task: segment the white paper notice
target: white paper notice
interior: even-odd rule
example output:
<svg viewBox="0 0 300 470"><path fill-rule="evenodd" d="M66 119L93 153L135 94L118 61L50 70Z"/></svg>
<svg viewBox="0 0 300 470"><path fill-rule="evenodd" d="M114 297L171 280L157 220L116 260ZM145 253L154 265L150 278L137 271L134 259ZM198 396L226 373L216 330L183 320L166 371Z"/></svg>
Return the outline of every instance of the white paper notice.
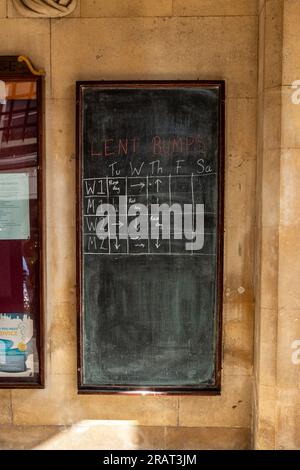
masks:
<svg viewBox="0 0 300 470"><path fill-rule="evenodd" d="M29 208L29 175L25 173L2 173L0 176L0 240L7 240L28 239L30 235Z"/></svg>

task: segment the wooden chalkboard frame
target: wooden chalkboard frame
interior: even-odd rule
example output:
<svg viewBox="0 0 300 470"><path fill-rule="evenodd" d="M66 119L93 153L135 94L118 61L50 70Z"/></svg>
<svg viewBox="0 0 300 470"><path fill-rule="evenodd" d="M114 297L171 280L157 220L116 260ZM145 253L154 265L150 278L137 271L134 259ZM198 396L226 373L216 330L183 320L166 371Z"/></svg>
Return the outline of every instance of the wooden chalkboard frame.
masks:
<svg viewBox="0 0 300 470"><path fill-rule="evenodd" d="M182 395L221 395L222 343L222 322L223 300L223 261L224 239L224 219L225 151L225 80L198 80L196 81L76 81L76 159L77 163L76 168L76 229L77 263L76 267L77 285L77 361L78 367L77 374L79 394L126 394L130 395L147 394ZM82 147L83 143L82 126L82 110L83 106L82 89L88 86L102 89L109 88L157 88L204 88L217 87L219 91L219 104L218 108L219 120L218 146L219 150L218 161L219 165L218 184L217 263L217 274L216 278L217 292L217 333L215 371L215 385L209 388L167 386L149 387L106 385L84 385L82 372L83 360L83 307L82 264L83 260L82 251L82 192L81 188L82 170Z"/></svg>
<svg viewBox="0 0 300 470"><path fill-rule="evenodd" d="M0 56L0 79L4 81L18 82L35 81L37 89L38 112L38 139L37 143L38 155L37 177L38 197L38 228L40 236L39 243L39 313L39 317L36 323L37 332L36 337L37 352L39 359L39 369L38 373L34 374L34 380L26 378L0 377L0 389L41 389L45 388L45 342L44 338L45 332L44 321L45 313L45 229L46 224L45 209L45 173L44 169L45 161L45 143L44 139L45 129L45 71L41 69L36 69L31 62L26 56Z"/></svg>

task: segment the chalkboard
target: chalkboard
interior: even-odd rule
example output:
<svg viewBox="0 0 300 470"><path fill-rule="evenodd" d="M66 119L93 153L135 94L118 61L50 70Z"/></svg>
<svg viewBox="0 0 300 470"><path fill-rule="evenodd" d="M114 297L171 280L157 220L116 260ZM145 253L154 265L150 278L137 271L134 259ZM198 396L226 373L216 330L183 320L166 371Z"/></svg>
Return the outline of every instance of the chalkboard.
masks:
<svg viewBox="0 0 300 470"><path fill-rule="evenodd" d="M224 153L224 81L208 82L77 82L78 178L78 267L79 363L79 392L122 392L143 391L169 393L220 392L220 364L222 285Z"/></svg>

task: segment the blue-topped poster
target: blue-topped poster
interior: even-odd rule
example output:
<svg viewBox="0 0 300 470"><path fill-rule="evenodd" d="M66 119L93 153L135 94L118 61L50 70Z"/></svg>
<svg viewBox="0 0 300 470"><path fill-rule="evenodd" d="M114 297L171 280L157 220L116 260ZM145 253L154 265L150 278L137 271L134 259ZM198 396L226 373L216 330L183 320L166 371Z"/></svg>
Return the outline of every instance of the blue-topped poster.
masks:
<svg viewBox="0 0 300 470"><path fill-rule="evenodd" d="M34 366L33 359L33 347L32 343L33 333L33 322L29 315L20 313L8 314L0 314L0 376L14 376L16 373L18 376L29 377L33 375Z"/></svg>

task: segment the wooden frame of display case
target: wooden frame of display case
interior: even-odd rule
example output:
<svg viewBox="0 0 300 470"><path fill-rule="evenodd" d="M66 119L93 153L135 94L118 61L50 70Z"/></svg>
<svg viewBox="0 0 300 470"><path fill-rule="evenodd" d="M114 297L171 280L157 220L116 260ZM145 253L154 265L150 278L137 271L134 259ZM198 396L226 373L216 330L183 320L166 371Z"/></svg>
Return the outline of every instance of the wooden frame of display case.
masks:
<svg viewBox="0 0 300 470"><path fill-rule="evenodd" d="M38 253L38 276L35 292L37 292L38 298L36 303L37 307L37 318L35 318L34 331L36 342L35 354L37 355L38 370L35 369L31 377L13 376L6 377L0 376L0 388L44 388L44 286L44 264L45 230L44 177L43 167L44 163L44 71L35 69L29 59L24 56L0 56L0 80L12 82L26 82L30 81L36 83L37 117L37 142L36 146L37 160L35 165L37 189L37 203ZM19 166L14 166L14 168L23 168L22 164ZM25 116L24 134L27 120Z"/></svg>

